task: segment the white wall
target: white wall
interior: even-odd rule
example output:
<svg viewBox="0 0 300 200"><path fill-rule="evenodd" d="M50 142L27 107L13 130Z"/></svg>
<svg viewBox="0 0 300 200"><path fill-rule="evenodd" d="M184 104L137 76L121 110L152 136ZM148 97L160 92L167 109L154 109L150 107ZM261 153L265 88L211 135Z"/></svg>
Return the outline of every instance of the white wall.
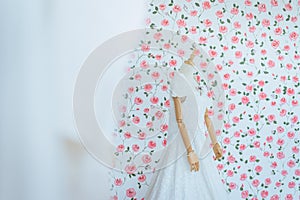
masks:
<svg viewBox="0 0 300 200"><path fill-rule="evenodd" d="M0 199L11 200L36 200L95 199L101 199L99 192L101 185L102 166L89 156L80 144L74 126L72 111L72 96L74 83L81 64L91 51L105 40L121 32L144 27L144 20L146 16L146 3L139 0L113 1L79 0L75 1L65 0L27 0L23 1L12 0L0 2L0 21L1 25L0 42L0 117Z"/></svg>

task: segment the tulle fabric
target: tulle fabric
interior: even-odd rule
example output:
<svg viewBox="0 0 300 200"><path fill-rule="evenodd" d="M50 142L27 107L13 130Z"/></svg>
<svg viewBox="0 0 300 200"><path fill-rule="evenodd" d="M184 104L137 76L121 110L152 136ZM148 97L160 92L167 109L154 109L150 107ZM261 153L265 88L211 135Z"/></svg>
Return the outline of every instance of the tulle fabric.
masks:
<svg viewBox="0 0 300 200"><path fill-rule="evenodd" d="M191 172L187 157L185 151L183 150L184 146L181 137L176 137L176 139L172 145L173 148L168 148L162 157L162 165L167 161L170 165L157 171L153 175L152 180L148 191L145 196L145 200L167 200L171 199L178 200L192 200L196 199L201 200L228 199L228 195L222 182L216 167L216 163L213 159L213 154L210 147L206 144L210 142L209 136L205 134L207 130L204 123L204 117L205 109L211 105L209 98L207 98L204 91L200 92L199 90L195 89L195 85L193 85L191 77L186 76L188 74L193 73L194 69L191 67L183 66L181 72L185 71L185 77L181 73L177 73L173 81L176 81L172 85L172 96L186 97L186 100L182 104L183 119L187 127L194 151L195 151L200 159L200 170L197 172ZM170 109L170 137L173 138L172 133L178 136L179 132L175 118L174 105L172 102ZM198 118L194 119L190 118L188 113L193 110L197 110ZM189 124L190 120L196 121L198 125L196 130L191 129ZM172 163L167 159L174 154L180 155L180 157ZM189 83L189 88L183 86L183 82L182 78ZM189 101L193 98L195 98L197 105L192 105ZM187 91L192 90L192 96ZM186 105L190 105L187 108Z"/></svg>

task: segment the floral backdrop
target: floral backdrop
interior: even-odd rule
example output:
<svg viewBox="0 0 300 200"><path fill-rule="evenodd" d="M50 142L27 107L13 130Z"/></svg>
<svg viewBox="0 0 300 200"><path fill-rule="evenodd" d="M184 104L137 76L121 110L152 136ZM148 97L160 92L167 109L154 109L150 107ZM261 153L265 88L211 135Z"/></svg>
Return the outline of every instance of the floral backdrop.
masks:
<svg viewBox="0 0 300 200"><path fill-rule="evenodd" d="M190 37L207 52L214 64L214 68L220 75L222 79L222 87L225 93L226 101L224 106L225 110L223 121L224 125L219 134L218 138L224 149L224 155L221 161L217 162L216 166L228 191L236 194L241 199L300 199L300 120L300 108L299 104L300 94L300 84L299 80L300 68L300 41L299 37L300 13L300 1L296 0L237 1L227 0L212 0L208 1L190 0L157 0L149 3L149 17L146 21L148 27L155 30L164 29L170 29L181 35ZM144 192L147 188L146 175L132 173L129 165L127 169L130 173L121 178L117 175L113 175L112 189L115 193L114 199L142 199ZM148 143L149 148L153 147L154 143ZM141 99L136 99L139 104ZM143 48L148 48L145 44Z"/></svg>

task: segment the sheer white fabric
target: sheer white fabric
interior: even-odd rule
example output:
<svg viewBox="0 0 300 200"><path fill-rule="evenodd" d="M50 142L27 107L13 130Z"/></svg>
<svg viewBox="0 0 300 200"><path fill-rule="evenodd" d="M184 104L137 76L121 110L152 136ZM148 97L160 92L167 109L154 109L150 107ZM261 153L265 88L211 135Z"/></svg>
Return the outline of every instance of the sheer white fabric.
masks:
<svg viewBox="0 0 300 200"><path fill-rule="evenodd" d="M176 200L192 200L196 199L203 200L226 199L228 195L222 182L216 167L216 162L213 161L213 154L209 145L210 141L209 136L205 135L204 115L206 107L211 105L209 98L206 97L206 92L204 88L199 89L197 84L194 83L193 73L196 69L188 65L183 65L179 73L176 74L173 80L172 87L172 96L186 97L186 100L182 104L183 120L188 130L194 151L197 153L200 158L200 170L197 172L191 172L187 157L185 153L170 165L165 168L161 169L154 173L151 184L145 198L147 200L165 200L173 199ZM162 158L162 163L169 158L169 155L174 154L181 153L184 146L181 137L176 137L175 141L176 145L172 144L172 149L168 148ZM175 117L174 105L172 102L170 109L170 124L171 128L168 136L172 137L172 134L180 134L178 129ZM194 110L198 110L198 117L193 119L189 117L189 112ZM197 123L197 129L190 128L190 121L193 121ZM194 97L196 100L196 105L192 105L191 101ZM188 83L188 88L187 86L184 81Z"/></svg>

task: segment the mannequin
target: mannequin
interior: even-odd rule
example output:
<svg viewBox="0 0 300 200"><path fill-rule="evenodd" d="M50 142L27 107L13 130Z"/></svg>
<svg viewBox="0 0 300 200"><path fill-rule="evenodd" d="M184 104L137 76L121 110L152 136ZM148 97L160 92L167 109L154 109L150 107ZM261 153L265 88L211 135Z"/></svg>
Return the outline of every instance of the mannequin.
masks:
<svg viewBox="0 0 300 200"><path fill-rule="evenodd" d="M187 151L188 160L190 165L191 171L195 170L196 171L200 170L199 169L199 160L197 156L191 146L190 140L182 118L181 105L181 98L177 97L173 97L175 108L176 119L184 144ZM222 158L222 150L220 146L217 141L213 125L209 117L208 113L208 109L206 108L204 119L208 130L211 141L213 146L213 150L215 155L215 160L218 159ZM191 67L195 66L193 62L195 55L196 54L192 54L189 59L185 61L185 64L190 65ZM187 74L186 77L188 76Z"/></svg>
<svg viewBox="0 0 300 200"><path fill-rule="evenodd" d="M162 159L167 159L173 153L179 152L179 147L183 144L188 156L181 156L173 163L165 168L158 171L154 174L148 190L145 196L145 200L167 200L171 199L178 200L195 200L193 199L205 200L228 199L227 194L218 172L212 158L210 147L206 147L203 140L206 140L206 136L204 136L204 123L207 129L214 154L214 160L222 158L222 150L216 138L214 127L210 118L206 107L209 103L209 98L196 88L200 85L194 80L194 74L197 70L193 62L195 55L194 53L185 61L177 75L181 77L173 80L172 94L173 104L170 109L174 111L174 118L171 113L170 122L170 126L175 119L175 124L180 135L177 143L171 148L167 149L165 154ZM186 107L188 106L194 96L199 113L197 121L199 126L195 131L189 127L191 118L189 112L197 108ZM208 151L201 157L201 152L203 148ZM181 82L183 79L188 83L188 87ZM191 132L195 133L193 138ZM191 94L187 91L191 89ZM173 129L170 134L174 133Z"/></svg>

